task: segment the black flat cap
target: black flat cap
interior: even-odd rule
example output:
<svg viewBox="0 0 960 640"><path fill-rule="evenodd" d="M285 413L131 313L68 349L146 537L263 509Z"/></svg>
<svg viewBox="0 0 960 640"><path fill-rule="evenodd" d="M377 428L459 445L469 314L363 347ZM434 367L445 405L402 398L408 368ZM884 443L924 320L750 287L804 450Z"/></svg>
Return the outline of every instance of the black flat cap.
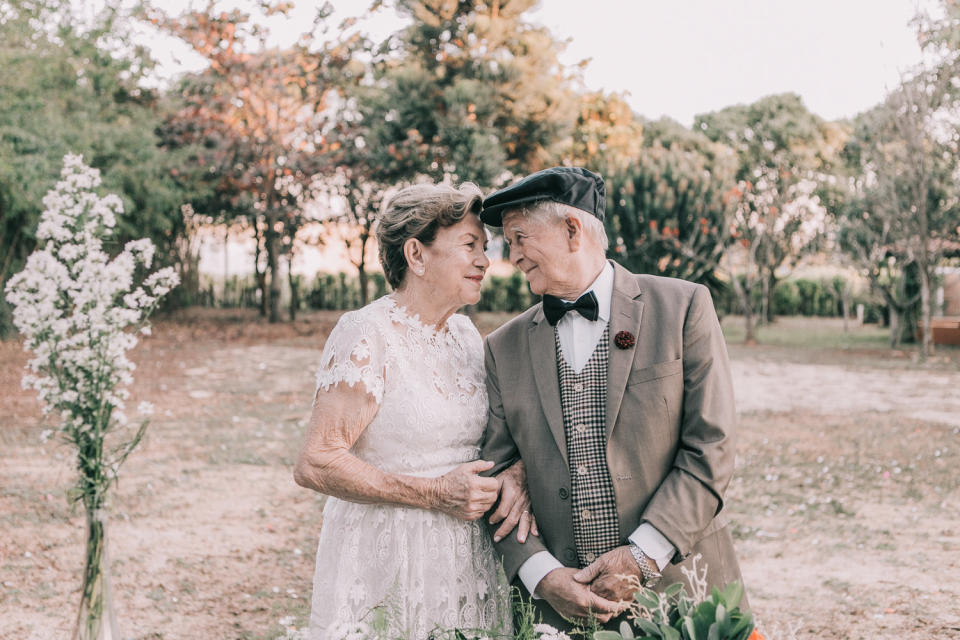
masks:
<svg viewBox="0 0 960 640"><path fill-rule="evenodd" d="M483 222L492 226L502 226L502 215L505 210L520 208L538 201L550 200L562 203L585 211L603 221L605 216L605 187L601 176L588 170L577 167L554 167L534 173L507 187L492 193L483 200L480 217Z"/></svg>

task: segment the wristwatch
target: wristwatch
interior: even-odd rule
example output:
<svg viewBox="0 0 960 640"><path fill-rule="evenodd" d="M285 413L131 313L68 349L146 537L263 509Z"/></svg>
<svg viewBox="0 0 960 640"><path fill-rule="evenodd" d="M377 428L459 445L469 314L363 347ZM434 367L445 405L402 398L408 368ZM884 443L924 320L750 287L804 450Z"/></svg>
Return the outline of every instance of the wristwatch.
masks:
<svg viewBox="0 0 960 640"><path fill-rule="evenodd" d="M662 575L659 570L655 569L656 563L648 556L633 542L629 542L629 549L640 569L643 578L642 582L642 586L646 588L652 588L658 584L662 577Z"/></svg>

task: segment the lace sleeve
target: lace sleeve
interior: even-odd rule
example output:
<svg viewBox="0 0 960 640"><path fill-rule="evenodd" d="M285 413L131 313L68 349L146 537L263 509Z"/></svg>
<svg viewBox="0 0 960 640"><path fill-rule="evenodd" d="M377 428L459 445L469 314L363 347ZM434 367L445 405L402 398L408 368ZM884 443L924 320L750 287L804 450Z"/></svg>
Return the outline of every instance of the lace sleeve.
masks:
<svg viewBox="0 0 960 640"><path fill-rule="evenodd" d="M351 387L358 383L362 383L367 393L373 396L378 405L381 402L384 390L384 366L385 358L383 336L371 318L365 317L364 310L345 313L340 319L328 338L324 347L316 377L317 390L326 390L343 381Z"/></svg>

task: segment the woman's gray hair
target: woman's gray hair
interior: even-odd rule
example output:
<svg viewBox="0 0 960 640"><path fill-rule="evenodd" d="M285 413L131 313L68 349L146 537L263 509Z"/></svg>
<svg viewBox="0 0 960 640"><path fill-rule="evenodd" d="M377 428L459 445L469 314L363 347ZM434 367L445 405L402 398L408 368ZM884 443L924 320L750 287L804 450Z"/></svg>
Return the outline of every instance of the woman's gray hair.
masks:
<svg viewBox="0 0 960 640"><path fill-rule="evenodd" d="M524 217L540 222L548 223L561 222L570 217L576 217L581 223L587 235L593 238L606 253L609 246L609 241L602 221L591 214L571 206L551 200L540 200L519 210Z"/></svg>
<svg viewBox="0 0 960 640"><path fill-rule="evenodd" d="M426 246L433 243L440 228L452 226L464 218L469 213L480 215L482 200L482 192L475 184L467 182L457 188L443 184L420 184L408 186L397 193L388 201L378 221L376 232L376 237L379 247L379 257L386 279L393 289L398 289L406 276L408 265L402 248L408 239L417 239Z"/></svg>

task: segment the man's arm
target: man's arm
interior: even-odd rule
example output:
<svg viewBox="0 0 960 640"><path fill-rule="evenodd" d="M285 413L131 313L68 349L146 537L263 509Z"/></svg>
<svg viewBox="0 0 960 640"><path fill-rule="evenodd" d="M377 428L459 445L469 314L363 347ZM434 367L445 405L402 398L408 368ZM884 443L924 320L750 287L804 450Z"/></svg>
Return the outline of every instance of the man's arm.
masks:
<svg viewBox="0 0 960 640"><path fill-rule="evenodd" d="M486 383L489 401L488 420L480 459L494 461L494 466L487 474L498 474L521 458L519 452L506 423L495 359L488 339L485 344ZM520 568L530 557L537 553L547 551L545 546L539 537L529 537L522 544L514 531L495 544L504 561L504 568L508 581L512 581ZM494 535L497 528L485 518L490 535ZM529 475L536 470L527 470Z"/></svg>
<svg viewBox="0 0 960 640"><path fill-rule="evenodd" d="M734 469L734 432L736 419L731 374L724 340L709 292L705 287L698 285L689 305L683 328L683 366L684 388L679 447L672 468L647 505L641 520L649 523L675 547L677 552L673 559L678 562L688 555L697 541L696 535L706 528L722 507L724 494Z"/></svg>

